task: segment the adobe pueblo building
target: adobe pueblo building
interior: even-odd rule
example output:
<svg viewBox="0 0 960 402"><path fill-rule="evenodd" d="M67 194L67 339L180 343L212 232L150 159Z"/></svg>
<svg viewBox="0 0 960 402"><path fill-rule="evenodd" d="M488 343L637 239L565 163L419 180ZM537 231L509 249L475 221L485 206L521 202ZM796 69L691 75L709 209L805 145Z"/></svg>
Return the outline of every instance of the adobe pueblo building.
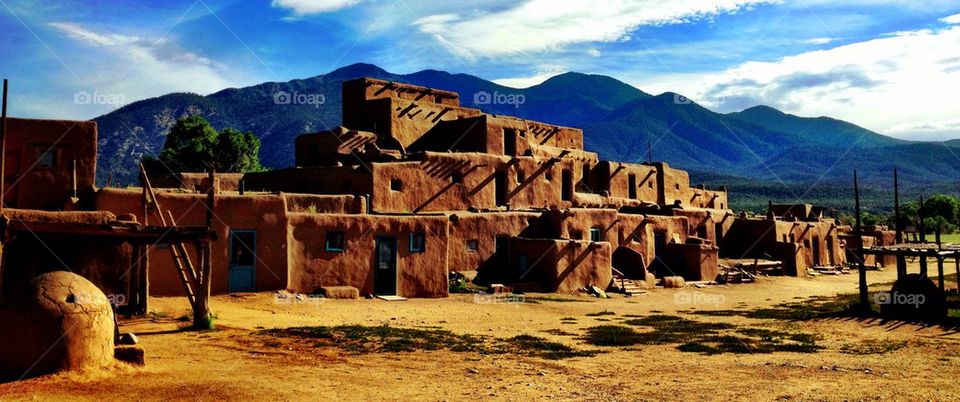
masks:
<svg viewBox="0 0 960 402"><path fill-rule="evenodd" d="M15 194L19 208L87 210L99 215L81 216L88 226L125 228L126 237L113 236L112 260L141 261L135 256L146 253L141 282L130 284L121 279L113 288L135 288L153 295L184 295L183 259L201 261L199 247L184 247L202 239L209 248L209 287L215 293L290 289L306 293L337 286L355 287L361 295L395 295L403 297L445 297L451 272L463 272L480 284L500 283L530 291L571 292L592 285L603 289L633 281L638 286L651 286L657 277L680 276L690 281L713 281L719 273L718 257L722 254L739 258L759 256L784 261L786 274L802 275L810 265L841 265L846 260L834 221L809 211L764 219L736 217L729 208L727 190L690 185L688 173L662 162L637 164L601 160L596 153L584 150L582 130L494 114L460 106L458 93L365 78L343 83L342 126L329 131L302 135L295 142L296 167L281 170L246 174L143 174L144 189L94 188L96 127L82 122L77 145L51 156L34 147L20 154L52 165L40 184ZM173 226L179 228L176 239L157 238L152 230ZM53 124L45 121L21 121L11 131L34 132L29 126ZM106 272L94 284L117 282ZM36 217L48 225L57 217Z"/></svg>

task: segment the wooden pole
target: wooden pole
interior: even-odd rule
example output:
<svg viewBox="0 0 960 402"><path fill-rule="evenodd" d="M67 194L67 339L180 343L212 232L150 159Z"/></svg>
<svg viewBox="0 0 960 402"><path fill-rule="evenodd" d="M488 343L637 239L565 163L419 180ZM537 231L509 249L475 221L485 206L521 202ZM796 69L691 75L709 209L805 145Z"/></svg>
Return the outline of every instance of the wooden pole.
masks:
<svg viewBox="0 0 960 402"><path fill-rule="evenodd" d="M2 210L5 204L6 200L5 173L5 149L7 129L7 117L8 79L3 79L2 102L2 112L0 112L0 210Z"/></svg>
<svg viewBox="0 0 960 402"><path fill-rule="evenodd" d="M895 240L896 244L900 244L903 242L901 222L900 207L899 197L898 174L898 170L894 167L894 198L895 226L896 236Z"/></svg>
<svg viewBox="0 0 960 402"><path fill-rule="evenodd" d="M200 288L196 296L197 304L197 309L195 309L194 323L195 327L202 328L210 328L212 324L212 317L209 306L209 301L211 290L212 260L211 262L211 241L205 240L198 244L201 256L201 271L199 276ZM215 188L214 183L215 171L211 165L208 171L209 186L208 190L206 224L208 231L213 231L213 223L215 203Z"/></svg>
<svg viewBox="0 0 960 402"><path fill-rule="evenodd" d="M857 171L854 169L855 214L856 213L855 225L855 235L857 239L857 256L859 264L859 289L860 307L865 310L869 308L868 291L867 287L866 272L861 222L861 211L859 189Z"/></svg>
<svg viewBox="0 0 960 402"><path fill-rule="evenodd" d="M957 288L958 294L960 294L960 257L956 257L955 260L955 265L956 279L955 277Z"/></svg>
<svg viewBox="0 0 960 402"><path fill-rule="evenodd" d="M924 201L922 196L920 196L919 201L918 219L919 221L919 235L921 244L925 244L926 240L924 222ZM928 272L927 255L922 253L919 258L920 275L925 277L928 276Z"/></svg>

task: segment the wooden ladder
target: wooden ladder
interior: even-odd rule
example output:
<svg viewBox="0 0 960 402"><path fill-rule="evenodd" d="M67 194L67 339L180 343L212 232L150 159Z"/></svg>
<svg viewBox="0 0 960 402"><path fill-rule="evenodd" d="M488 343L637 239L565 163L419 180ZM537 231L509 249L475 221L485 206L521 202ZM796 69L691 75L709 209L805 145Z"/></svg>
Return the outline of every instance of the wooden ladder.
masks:
<svg viewBox="0 0 960 402"><path fill-rule="evenodd" d="M184 288L186 296L192 308L197 309L197 300L195 290L199 288L203 280L198 274L183 243L178 241L169 243L169 249L177 271ZM140 171L144 187L145 196L149 198L146 203L153 206L154 210L160 218L162 226L167 227L176 226L176 222L171 211L167 210L167 217L164 216L158 200L144 168L141 163ZM144 210L144 224L146 224L149 211Z"/></svg>

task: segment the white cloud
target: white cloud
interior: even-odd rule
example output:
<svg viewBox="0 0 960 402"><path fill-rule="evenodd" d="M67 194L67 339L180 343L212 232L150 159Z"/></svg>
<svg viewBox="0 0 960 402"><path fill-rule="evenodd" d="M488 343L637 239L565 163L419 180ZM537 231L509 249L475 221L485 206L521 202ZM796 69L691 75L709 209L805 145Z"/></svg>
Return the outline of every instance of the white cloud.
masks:
<svg viewBox="0 0 960 402"><path fill-rule="evenodd" d="M924 134L920 129L911 131L909 122L951 121L957 117L957 106L960 102L960 55L960 25L943 29L902 32L863 42L803 53L771 62L747 62L717 74L706 74L700 81L692 81L675 89L697 101L725 112L738 110L759 104L767 104L798 115L813 116L824 115L844 119L880 132L885 132L903 138L919 137Z"/></svg>
<svg viewBox="0 0 960 402"><path fill-rule="evenodd" d="M823 37L819 37L817 38L813 38L803 41L803 43L808 44L817 45L821 45L833 42L836 39L832 38Z"/></svg>
<svg viewBox="0 0 960 402"><path fill-rule="evenodd" d="M941 22L949 24L960 24L960 14L953 14L955 15L948 16L940 19Z"/></svg>
<svg viewBox="0 0 960 402"><path fill-rule="evenodd" d="M960 119L953 119L955 120L909 122L893 125L887 130L887 134L898 136L903 136L918 140L931 140L954 139L960 138Z"/></svg>
<svg viewBox="0 0 960 402"><path fill-rule="evenodd" d="M77 59L73 70L81 76L75 90L123 99L126 103L172 92L193 92L205 94L236 85L224 76L230 75L226 67L207 58L181 48L170 40L163 38L153 40L141 37L97 32L78 24L66 22L58 22L49 24L70 38L90 46L94 50L84 50L82 58ZM122 104L98 105L85 105L96 112L106 112Z"/></svg>
<svg viewBox="0 0 960 402"><path fill-rule="evenodd" d="M524 77L506 78L491 80L494 82L501 85L513 88L528 88L542 83L550 78L565 73L562 71L553 69L545 72L539 72L531 76Z"/></svg>
<svg viewBox="0 0 960 402"><path fill-rule="evenodd" d="M314 14L330 12L358 4L362 0L273 0L271 4L274 7L286 8L292 10L295 14L300 16Z"/></svg>
<svg viewBox="0 0 960 402"><path fill-rule="evenodd" d="M602 55L601 51L600 50L595 48L592 48L587 50L587 54L593 57L598 57Z"/></svg>
<svg viewBox="0 0 960 402"><path fill-rule="evenodd" d="M455 14L435 15L420 19L412 23L422 32L430 35L453 54L466 58L501 56L520 53L556 50L572 44L599 42L613 42L627 39L632 31L641 26L684 23L725 13L732 13L756 4L772 2L776 0L696 0L684 1L662 0L609 0L599 4L593 1L575 0L564 1L548 0L530 0L518 6L506 10L467 16Z"/></svg>

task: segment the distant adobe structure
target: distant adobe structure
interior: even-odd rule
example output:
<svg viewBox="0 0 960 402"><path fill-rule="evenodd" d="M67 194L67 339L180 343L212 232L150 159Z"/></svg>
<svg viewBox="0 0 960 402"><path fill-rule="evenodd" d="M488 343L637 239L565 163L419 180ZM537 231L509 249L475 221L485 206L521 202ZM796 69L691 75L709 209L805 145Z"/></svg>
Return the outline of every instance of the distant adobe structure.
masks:
<svg viewBox="0 0 960 402"><path fill-rule="evenodd" d="M129 294L182 295L190 281L182 267L184 259L210 262L209 286L212 293L291 289L302 292L340 286L355 287L361 295L396 295L406 297L445 297L450 272L464 272L481 284L501 283L528 290L571 292L589 285L601 287L650 286L656 277L681 276L689 281L715 280L720 256L782 260L787 274L802 275L813 265L842 265L846 260L834 221L808 206L788 214L772 210L768 219L736 217L729 208L727 189L691 186L688 173L662 162L628 163L604 160L584 149L582 130L489 113L460 106L458 93L367 78L343 82L343 127L299 136L295 142L296 166L278 171L244 174L181 173L143 177L151 189L92 188L93 168L72 160L94 160L89 152L59 157L55 176L77 177L77 185L43 184L57 189L17 197L36 209L89 209L108 215L86 217L87 221L125 229L115 240L120 260L146 253L138 281L110 287L137 290ZM210 259L202 259L191 239L202 239L209 247ZM84 144L96 143L95 125L91 140L81 130L69 136ZM165 241L156 230L177 225L177 237ZM109 271L91 280L99 286L116 283ZM44 121L23 120L24 130L43 127ZM54 218L29 215L38 225ZM135 311L145 308L139 298Z"/></svg>

